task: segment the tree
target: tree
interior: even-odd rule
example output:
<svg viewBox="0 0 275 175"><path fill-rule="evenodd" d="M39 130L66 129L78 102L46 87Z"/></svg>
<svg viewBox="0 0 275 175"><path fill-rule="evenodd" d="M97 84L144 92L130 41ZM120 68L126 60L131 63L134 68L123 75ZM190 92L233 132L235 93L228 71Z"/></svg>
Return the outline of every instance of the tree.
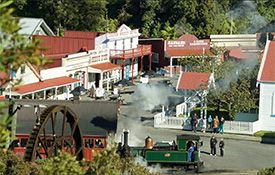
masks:
<svg viewBox="0 0 275 175"><path fill-rule="evenodd" d="M216 88L210 90L210 92L207 98L210 105L217 108L217 112L224 108L228 113L231 119L234 119L236 113L248 111L248 110L257 108L257 96L256 85L252 83L256 76L255 73L258 69L258 66L256 65L249 67L245 66L245 64L239 63L232 61L225 61L215 69Z"/></svg>
<svg viewBox="0 0 275 175"><path fill-rule="evenodd" d="M29 62L38 66L41 66L46 61L40 56L41 50L38 46L39 42L35 40L30 41L26 38L18 33L20 27L18 24L18 19L12 16L13 9L10 9L9 7L13 1L2 1L0 4L0 42L1 40L0 49L0 72L4 72L8 76L1 80L0 88L3 87L11 80L9 74L14 71L17 71L20 66L25 63ZM6 113L0 113L1 120L0 129L1 136L0 139L0 146L5 145L10 138L7 136L10 134L8 130L8 125L11 120ZM1 101L0 106L0 110L8 105Z"/></svg>
<svg viewBox="0 0 275 175"><path fill-rule="evenodd" d="M42 169L42 170L41 174L46 175L54 175L58 174L67 175L81 175L85 174L85 170L81 167L79 162L73 156L68 153L64 152L60 152L58 156L49 158L50 159L45 159L45 161L40 165Z"/></svg>
<svg viewBox="0 0 275 175"><path fill-rule="evenodd" d="M29 17L44 18L47 24L55 31L66 29L67 30L97 31L101 32L106 30L108 22L112 24L112 20L108 21L107 17L106 0L81 0L77 1L65 0L46 0L48 1L40 0L35 1L31 0L21 0L15 3L16 13L17 16L25 17Z"/></svg>
<svg viewBox="0 0 275 175"><path fill-rule="evenodd" d="M162 31L161 29L161 36L166 40L172 40L176 39L176 35L174 27L171 27L169 22L166 22L164 27Z"/></svg>

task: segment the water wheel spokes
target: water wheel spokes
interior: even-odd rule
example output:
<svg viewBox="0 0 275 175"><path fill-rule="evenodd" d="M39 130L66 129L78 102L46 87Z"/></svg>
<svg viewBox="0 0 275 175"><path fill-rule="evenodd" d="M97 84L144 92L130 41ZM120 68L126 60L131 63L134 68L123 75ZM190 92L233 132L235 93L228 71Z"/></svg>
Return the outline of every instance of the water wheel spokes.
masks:
<svg viewBox="0 0 275 175"><path fill-rule="evenodd" d="M43 111L40 117L40 123L36 124L33 129L31 133L27 144L25 156L24 155L25 160L32 161L38 159L51 157L57 155L60 150L65 151L76 156L77 160L81 160L83 157L83 145L82 136L80 128L78 124L78 119L75 113L69 108L65 106L60 106L57 105L49 107Z"/></svg>

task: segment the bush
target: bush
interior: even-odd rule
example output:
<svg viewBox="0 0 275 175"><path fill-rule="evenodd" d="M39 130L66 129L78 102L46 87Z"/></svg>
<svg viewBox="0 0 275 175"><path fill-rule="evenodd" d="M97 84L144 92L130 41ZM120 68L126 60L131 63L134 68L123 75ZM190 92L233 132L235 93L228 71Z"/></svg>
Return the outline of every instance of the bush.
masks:
<svg viewBox="0 0 275 175"><path fill-rule="evenodd" d="M274 175L275 173L275 167L271 168L265 168L261 170L256 174L258 175Z"/></svg>
<svg viewBox="0 0 275 175"><path fill-rule="evenodd" d="M78 161L73 156L69 154L64 152L60 152L60 153L58 156L43 160L43 162L40 162L42 167L41 166L42 170L41 174L44 175L54 175L58 174L67 175L81 175L85 174L85 170L81 167Z"/></svg>
<svg viewBox="0 0 275 175"><path fill-rule="evenodd" d="M36 174L35 172L38 172L37 166L33 166L28 162L23 161L23 159L14 155L13 154L12 152L8 151L8 152L1 150L0 151L0 174L7 175L28 175L33 173Z"/></svg>
<svg viewBox="0 0 275 175"><path fill-rule="evenodd" d="M103 151L95 155L94 160L94 161L89 163L89 171L88 169L87 175L121 175L123 174L128 175L126 174L133 175L153 175L147 168L135 162L134 158L133 157L125 158L120 158L119 154L117 154L117 149L115 144L111 141L109 141L108 148L107 148Z"/></svg>
<svg viewBox="0 0 275 175"><path fill-rule="evenodd" d="M255 133L254 132L254 136L259 137L266 137L275 138L275 132L269 131L259 131Z"/></svg>

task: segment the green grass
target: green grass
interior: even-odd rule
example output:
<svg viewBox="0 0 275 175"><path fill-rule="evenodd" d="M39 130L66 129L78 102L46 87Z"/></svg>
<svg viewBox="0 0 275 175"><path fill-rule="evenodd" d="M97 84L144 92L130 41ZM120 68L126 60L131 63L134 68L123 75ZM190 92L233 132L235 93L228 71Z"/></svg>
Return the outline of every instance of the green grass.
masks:
<svg viewBox="0 0 275 175"><path fill-rule="evenodd" d="M275 132L269 131L259 131L255 133L254 136L259 137L268 137L275 138Z"/></svg>

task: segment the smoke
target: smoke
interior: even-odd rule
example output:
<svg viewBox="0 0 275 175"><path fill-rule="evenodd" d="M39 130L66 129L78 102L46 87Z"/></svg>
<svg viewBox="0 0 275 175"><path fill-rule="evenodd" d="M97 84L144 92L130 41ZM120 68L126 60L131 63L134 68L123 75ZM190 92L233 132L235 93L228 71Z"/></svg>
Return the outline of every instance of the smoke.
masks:
<svg viewBox="0 0 275 175"><path fill-rule="evenodd" d="M135 92L132 96L134 103L138 110L142 110L147 111L145 110L150 110L154 109L154 107L161 105L168 105L169 103L168 97L173 93L173 89L170 87L160 83L156 83L158 84L139 84Z"/></svg>
<svg viewBox="0 0 275 175"><path fill-rule="evenodd" d="M230 83L234 83L237 82L240 77L240 76L245 70L245 73L249 74L256 66L259 63L257 53L250 53L246 54L246 56L247 57L242 60L236 61L232 61L230 65L226 64L224 65L228 66L227 71L230 71L228 72L227 72L225 77L224 78L219 80L216 85L218 85L221 89L219 90L225 91L229 89L230 85Z"/></svg>
<svg viewBox="0 0 275 175"><path fill-rule="evenodd" d="M151 129L153 122L153 115L150 111L156 107L162 105L167 105L169 102L168 98L173 92L173 88L163 83L153 83L149 84L141 84L137 85L134 93L130 96L124 96L127 102L132 104L130 105L121 106L124 108L122 116L126 118L120 122L120 129L129 129L129 146L137 146L144 145L144 141L148 134L146 131L148 124ZM141 117L148 119L148 120L141 121ZM120 141L121 138L116 138Z"/></svg>
<svg viewBox="0 0 275 175"><path fill-rule="evenodd" d="M140 165L147 168L148 169L150 173L160 173L164 170L162 170L160 165L158 164L153 165L149 166L146 165L148 165L147 162L143 157L139 156L137 157L135 157L135 162Z"/></svg>
<svg viewBox="0 0 275 175"><path fill-rule="evenodd" d="M242 18L244 23L246 22L245 19L246 17L250 23L249 22L249 27L243 32L250 33L256 33L258 30L267 25L267 20L262 16L258 13L256 4L252 1L248 0L243 0L239 5L239 6L228 12L227 15L230 19L233 19Z"/></svg>

